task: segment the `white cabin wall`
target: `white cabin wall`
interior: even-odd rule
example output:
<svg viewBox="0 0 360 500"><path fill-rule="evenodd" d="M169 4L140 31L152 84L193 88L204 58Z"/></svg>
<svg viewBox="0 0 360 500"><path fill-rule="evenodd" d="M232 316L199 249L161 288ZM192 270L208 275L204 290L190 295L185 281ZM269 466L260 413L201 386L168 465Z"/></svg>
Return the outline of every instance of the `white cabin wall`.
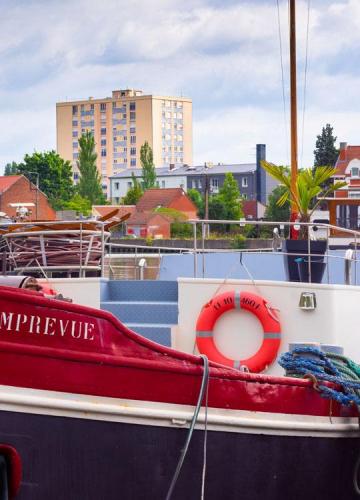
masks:
<svg viewBox="0 0 360 500"><path fill-rule="evenodd" d="M203 305L216 295L231 290L253 292L267 299L273 307L278 309L282 328L282 340L280 352L287 352L289 342L317 342L342 345L346 355L358 362L360 361L360 326L356 315L360 304L360 287L341 285L326 285L261 281L252 282L247 280L229 280L224 284L223 280L179 278L179 321L172 333L172 347L190 353L194 352L196 321ZM262 329L260 323L251 313L244 311L230 311L219 318L214 329L215 342L223 354L234 359L244 358L256 352L262 340ZM299 308L300 293L304 291L316 292L317 308L313 311L304 311ZM275 363L266 373L277 375L283 374L283 369Z"/></svg>

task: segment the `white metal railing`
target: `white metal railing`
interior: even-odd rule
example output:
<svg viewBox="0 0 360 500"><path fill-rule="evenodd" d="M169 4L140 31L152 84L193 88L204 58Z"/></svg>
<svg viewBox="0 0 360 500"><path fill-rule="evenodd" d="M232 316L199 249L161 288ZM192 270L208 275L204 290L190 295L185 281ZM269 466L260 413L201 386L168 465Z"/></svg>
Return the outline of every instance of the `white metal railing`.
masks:
<svg viewBox="0 0 360 500"><path fill-rule="evenodd" d="M205 235L209 233L209 226L219 224L224 225L233 225L243 227L246 225L278 227L286 227L298 230L302 227L307 227L307 252L302 254L296 255L307 257L308 266L309 280L311 282L311 258L317 254L311 254L311 241L316 239L313 233L310 229L324 229L326 233L326 238L328 241L332 231L336 233L340 232L349 235L349 237L354 239L354 244L355 258L350 259L355 263L354 273L355 275L355 285L357 282L357 264L358 260L356 256L357 249L360 238L360 231L340 227L329 224L321 223L289 221L283 221L279 222L273 221L225 220L219 220L206 219L202 220L188 220L193 226L194 277L198 276L197 261L197 254L199 253L197 245L197 229L200 224L201 228L201 242L202 246L201 251L203 254L204 248ZM326 267L329 273L329 257L332 257L327 250L326 255ZM281 255L292 255L283 251ZM345 262L345 257L336 256L342 258ZM329 274L328 279L329 282Z"/></svg>
<svg viewBox="0 0 360 500"><path fill-rule="evenodd" d="M39 270L43 273L79 271L79 276L83 276L88 271L95 271L104 274L104 264L105 246L110 234L105 228L106 222L91 220L80 220L78 221L32 221L16 223L7 223L0 226L4 232L2 236L7 245L6 252L7 256L6 263L12 272L33 272Z"/></svg>
<svg viewBox="0 0 360 500"><path fill-rule="evenodd" d="M264 221L245 221L209 220L191 220L185 222L193 224L193 238L191 247L175 246L135 245L131 240L127 243L114 243L109 241L110 232L105 231L106 223L93 220L16 223L2 224L2 229L11 226L11 231L4 233L3 237L7 247L7 263L16 272L32 271L40 269L44 272L75 270L82 276L88 271L98 271L101 276L120 268L127 269L135 269L134 277L143 276L147 270L154 275L159 272L162 255L169 252L192 254L194 259L193 270L193 276L198 277L198 256L202 255L202 275L205 276L205 255L213 253L260 253L278 251L282 239L278 231L274 233L273 245L268 248L247 248L215 249L204 248L209 226L223 224L240 227L251 226L282 228L293 226L309 226L307 242L307 252L298 256L308 257L308 270L311 282L311 242L315 237L314 227L321 229L328 240L332 231L348 235L353 242L354 252L350 258L332 254L327 250L326 255L327 272L329 272L329 259L343 259L345 282L351 283L352 273L357 284L357 249L360 238L360 231L344 228L322 223L311 223ZM55 265L49 256L49 249L55 241L64 246L68 245L68 252L64 251L67 256L73 255L71 262ZM130 255L116 252L116 250L132 249L133 263L125 266L115 262L117 257ZM156 265L146 262L139 266L139 259L154 257L158 258ZM36 251L31 247L35 241ZM95 259L97 265L92 265ZM285 251L278 254L285 255Z"/></svg>

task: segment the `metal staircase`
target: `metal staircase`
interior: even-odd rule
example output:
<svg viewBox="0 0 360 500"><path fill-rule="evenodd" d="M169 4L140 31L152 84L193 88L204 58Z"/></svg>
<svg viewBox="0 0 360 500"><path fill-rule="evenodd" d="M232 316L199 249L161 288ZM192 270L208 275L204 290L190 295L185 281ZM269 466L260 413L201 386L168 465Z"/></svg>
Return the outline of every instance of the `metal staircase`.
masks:
<svg viewBox="0 0 360 500"><path fill-rule="evenodd" d="M156 342L167 346L171 346L171 326L177 324L178 320L178 285L176 281L167 281L149 280L139 281L116 280L112 281L108 281L102 289L101 308L112 313L129 328L147 338Z"/></svg>

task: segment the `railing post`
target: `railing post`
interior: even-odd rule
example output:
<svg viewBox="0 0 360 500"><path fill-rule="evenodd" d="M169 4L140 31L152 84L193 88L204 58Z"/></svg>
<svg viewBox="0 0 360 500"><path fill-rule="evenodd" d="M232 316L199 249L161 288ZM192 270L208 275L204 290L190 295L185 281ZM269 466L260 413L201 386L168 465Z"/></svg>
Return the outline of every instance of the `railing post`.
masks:
<svg viewBox="0 0 360 500"><path fill-rule="evenodd" d="M308 265L309 283L313 282L312 281L311 270L311 248L310 231L310 227L311 226L307 225L307 229L308 247Z"/></svg>
<svg viewBox="0 0 360 500"><path fill-rule="evenodd" d="M355 287L357 284L357 236L355 232Z"/></svg>
<svg viewBox="0 0 360 500"><path fill-rule="evenodd" d="M197 278L197 231L196 222L193 223L194 233L194 242L193 246L194 260L194 278Z"/></svg>
<svg viewBox="0 0 360 500"><path fill-rule="evenodd" d="M101 228L101 247L102 251L101 260L101 277L104 277L104 273L105 257L105 248L104 229L104 223L102 223Z"/></svg>
<svg viewBox="0 0 360 500"><path fill-rule="evenodd" d="M347 249L345 253L345 259L344 276L344 280L345 284L350 285L352 284L352 262L354 258L354 251L350 249Z"/></svg>
<svg viewBox="0 0 360 500"><path fill-rule="evenodd" d="M201 224L202 242L202 276L204 279L205 275L205 247L204 249L205 243L205 227L203 221Z"/></svg>
<svg viewBox="0 0 360 500"><path fill-rule="evenodd" d="M326 260L327 278L327 282L329 285L330 281L330 277L329 260L329 244L330 230L328 226L327 228L327 241L328 243L326 251Z"/></svg>
<svg viewBox="0 0 360 500"><path fill-rule="evenodd" d="M82 263L83 258L82 255L82 230L83 228L82 221L80 221L80 260L79 273L79 277L83 278Z"/></svg>

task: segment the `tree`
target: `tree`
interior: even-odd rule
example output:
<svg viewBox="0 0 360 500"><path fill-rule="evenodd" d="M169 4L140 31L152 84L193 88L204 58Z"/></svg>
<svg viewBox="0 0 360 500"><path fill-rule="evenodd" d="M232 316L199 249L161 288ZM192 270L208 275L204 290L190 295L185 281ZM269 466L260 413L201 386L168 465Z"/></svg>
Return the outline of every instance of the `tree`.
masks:
<svg viewBox="0 0 360 500"><path fill-rule="evenodd" d="M337 138L333 136L333 127L330 126L330 124L326 124L326 126L322 128L322 133L317 136L316 145L314 152L315 159L314 164L315 167L324 166L329 166L333 167L335 165L339 152L335 145Z"/></svg>
<svg viewBox="0 0 360 500"><path fill-rule="evenodd" d="M95 141L91 132L87 131L79 140L79 157L77 164L80 174L79 184L77 185L78 192L83 198L87 198L91 205L98 204L103 204L107 201L102 190L100 173L99 175L96 164L97 155L95 151Z"/></svg>
<svg viewBox="0 0 360 500"><path fill-rule="evenodd" d="M155 166L153 160L153 152L151 147L146 140L145 143L141 146L140 153L140 160L142 168L143 188L145 190L155 187L156 181L156 175Z"/></svg>
<svg viewBox="0 0 360 500"><path fill-rule="evenodd" d="M269 196L268 203L265 213L265 218L271 221L278 221L278 222L290 220L290 201L288 200L281 206L279 206L278 202L284 195L286 191L286 187L281 185L275 187Z"/></svg>
<svg viewBox="0 0 360 500"><path fill-rule="evenodd" d="M243 212L241 207L240 194L237 182L232 173L226 173L224 182L222 186L219 191L219 199L223 202L224 206L225 215L224 219L229 220L238 220L243 216Z"/></svg>
<svg viewBox="0 0 360 500"><path fill-rule="evenodd" d="M201 194L195 189L190 189L186 192L188 196L196 206L197 208L197 213L200 218L203 218L204 214L204 200Z"/></svg>
<svg viewBox="0 0 360 500"><path fill-rule="evenodd" d="M14 162L8 163L5 165L4 174L5 176L16 175L18 174L18 165L17 163L13 161Z"/></svg>
<svg viewBox="0 0 360 500"><path fill-rule="evenodd" d="M35 152L31 155L26 154L22 163L18 164L17 173L25 175L33 184L39 183L39 189L47 195L50 203L55 210L61 209L64 201L68 201L73 195L72 168L70 162L63 159L53 150L44 152Z"/></svg>
<svg viewBox="0 0 360 500"><path fill-rule="evenodd" d="M226 218L226 211L224 203L222 198L218 195L213 195L209 197L209 219L216 220L225 220ZM215 227L220 228L219 224Z"/></svg>
<svg viewBox="0 0 360 500"><path fill-rule="evenodd" d="M89 215L91 210L91 206L90 201L86 198L81 197L80 194L76 193L69 201L65 201L62 208L66 210L73 210L84 215Z"/></svg>
<svg viewBox="0 0 360 500"><path fill-rule="evenodd" d="M132 174L132 187L130 188L125 196L122 200L122 204L127 205L136 205L143 193L143 191L140 185L140 184L134 174L133 172Z"/></svg>

